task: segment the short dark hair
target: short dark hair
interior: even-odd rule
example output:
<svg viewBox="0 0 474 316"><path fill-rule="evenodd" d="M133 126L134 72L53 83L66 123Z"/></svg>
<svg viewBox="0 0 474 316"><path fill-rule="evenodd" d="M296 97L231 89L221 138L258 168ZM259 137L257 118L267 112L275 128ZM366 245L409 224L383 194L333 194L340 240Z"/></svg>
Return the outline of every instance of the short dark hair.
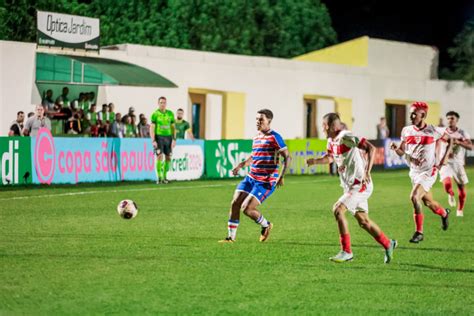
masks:
<svg viewBox="0 0 474 316"><path fill-rule="evenodd" d="M267 119L272 120L273 118L273 114L271 110L267 109L262 109L257 112L259 114L264 114Z"/></svg>
<svg viewBox="0 0 474 316"><path fill-rule="evenodd" d="M340 116L336 113L328 113L323 116L323 119L327 119L328 125L331 126L335 120L340 120Z"/></svg>
<svg viewBox="0 0 474 316"><path fill-rule="evenodd" d="M446 117L449 116L455 116L458 120L460 117L460 115L456 112L454 111L450 111L446 113Z"/></svg>
<svg viewBox="0 0 474 316"><path fill-rule="evenodd" d="M180 108L178 109L176 110L178 111L182 111L183 112L185 111L181 108Z"/></svg>
<svg viewBox="0 0 474 316"><path fill-rule="evenodd" d="M162 96L161 95L158 99L158 101L163 100L161 99L167 100L166 97Z"/></svg>
<svg viewBox="0 0 474 316"><path fill-rule="evenodd" d="M17 111L17 116L21 114L25 114L24 113L23 111L19 111L18 113Z"/></svg>

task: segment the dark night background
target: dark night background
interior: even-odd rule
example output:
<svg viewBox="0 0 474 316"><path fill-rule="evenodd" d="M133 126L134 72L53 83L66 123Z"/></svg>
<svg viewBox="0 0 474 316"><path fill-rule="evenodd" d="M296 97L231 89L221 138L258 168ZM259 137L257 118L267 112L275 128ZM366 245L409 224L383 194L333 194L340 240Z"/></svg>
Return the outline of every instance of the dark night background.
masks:
<svg viewBox="0 0 474 316"><path fill-rule="evenodd" d="M436 46L440 53L440 69L451 65L452 61L447 52L447 48L453 46L453 39L462 29L465 23L470 19L474 18L474 0L457 0L451 1L435 0L431 1L403 0L398 1L368 0L321 0L327 6L332 19L332 24L338 35L338 41L341 42L366 35L370 37Z"/></svg>

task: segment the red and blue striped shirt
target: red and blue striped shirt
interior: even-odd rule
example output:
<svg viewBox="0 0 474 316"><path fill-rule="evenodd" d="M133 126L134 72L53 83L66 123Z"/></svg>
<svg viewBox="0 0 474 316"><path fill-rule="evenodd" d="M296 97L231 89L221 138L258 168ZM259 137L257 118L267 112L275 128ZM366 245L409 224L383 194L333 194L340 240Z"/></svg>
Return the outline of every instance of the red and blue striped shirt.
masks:
<svg viewBox="0 0 474 316"><path fill-rule="evenodd" d="M278 179L279 155L280 151L287 148L281 135L274 131L271 130L266 133L259 132L253 139L252 152L252 164L250 170L249 176L257 181L264 182L274 182Z"/></svg>

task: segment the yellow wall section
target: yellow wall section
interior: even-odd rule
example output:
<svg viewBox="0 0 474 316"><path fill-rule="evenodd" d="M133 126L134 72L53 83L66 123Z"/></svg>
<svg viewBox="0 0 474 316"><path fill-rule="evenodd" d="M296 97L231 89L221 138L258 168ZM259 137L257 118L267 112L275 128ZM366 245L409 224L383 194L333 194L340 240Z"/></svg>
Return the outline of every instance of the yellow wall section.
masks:
<svg viewBox="0 0 474 316"><path fill-rule="evenodd" d="M229 92L224 93L222 115L222 139L240 139L244 137L244 128L245 124L244 120L245 110L245 93Z"/></svg>
<svg viewBox="0 0 474 316"><path fill-rule="evenodd" d="M359 38L328 47L292 58L295 60L317 62L329 63L363 67L368 65L368 49L369 37L365 36Z"/></svg>
<svg viewBox="0 0 474 316"><path fill-rule="evenodd" d="M346 124L348 129L351 130L352 128L352 100L347 98L343 98L335 97L336 112L339 113L340 118L342 122Z"/></svg>
<svg viewBox="0 0 474 316"><path fill-rule="evenodd" d="M427 102L429 109L426 121L426 123L436 126L439 124L439 118L442 117L441 112L441 106L439 102L433 102L435 101L431 102Z"/></svg>
<svg viewBox="0 0 474 316"><path fill-rule="evenodd" d="M222 124L222 139L240 139L244 138L244 134L245 124L244 120L245 110L245 94L237 92L229 92L216 90L197 88L189 88L188 93L207 94L209 93L222 95L223 98L222 103L222 120L220 123ZM208 122L208 124L218 124L219 122Z"/></svg>

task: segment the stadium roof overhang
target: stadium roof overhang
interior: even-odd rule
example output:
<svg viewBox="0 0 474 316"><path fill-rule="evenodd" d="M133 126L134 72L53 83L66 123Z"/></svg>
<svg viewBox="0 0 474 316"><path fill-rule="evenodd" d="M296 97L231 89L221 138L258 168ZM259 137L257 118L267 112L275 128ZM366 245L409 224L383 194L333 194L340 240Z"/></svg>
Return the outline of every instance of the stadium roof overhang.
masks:
<svg viewBox="0 0 474 316"><path fill-rule="evenodd" d="M83 84L100 85L118 85L148 87L155 87L174 88L178 86L168 79L146 68L134 64L110 59L93 57L38 53L36 57L36 83L43 83Z"/></svg>

